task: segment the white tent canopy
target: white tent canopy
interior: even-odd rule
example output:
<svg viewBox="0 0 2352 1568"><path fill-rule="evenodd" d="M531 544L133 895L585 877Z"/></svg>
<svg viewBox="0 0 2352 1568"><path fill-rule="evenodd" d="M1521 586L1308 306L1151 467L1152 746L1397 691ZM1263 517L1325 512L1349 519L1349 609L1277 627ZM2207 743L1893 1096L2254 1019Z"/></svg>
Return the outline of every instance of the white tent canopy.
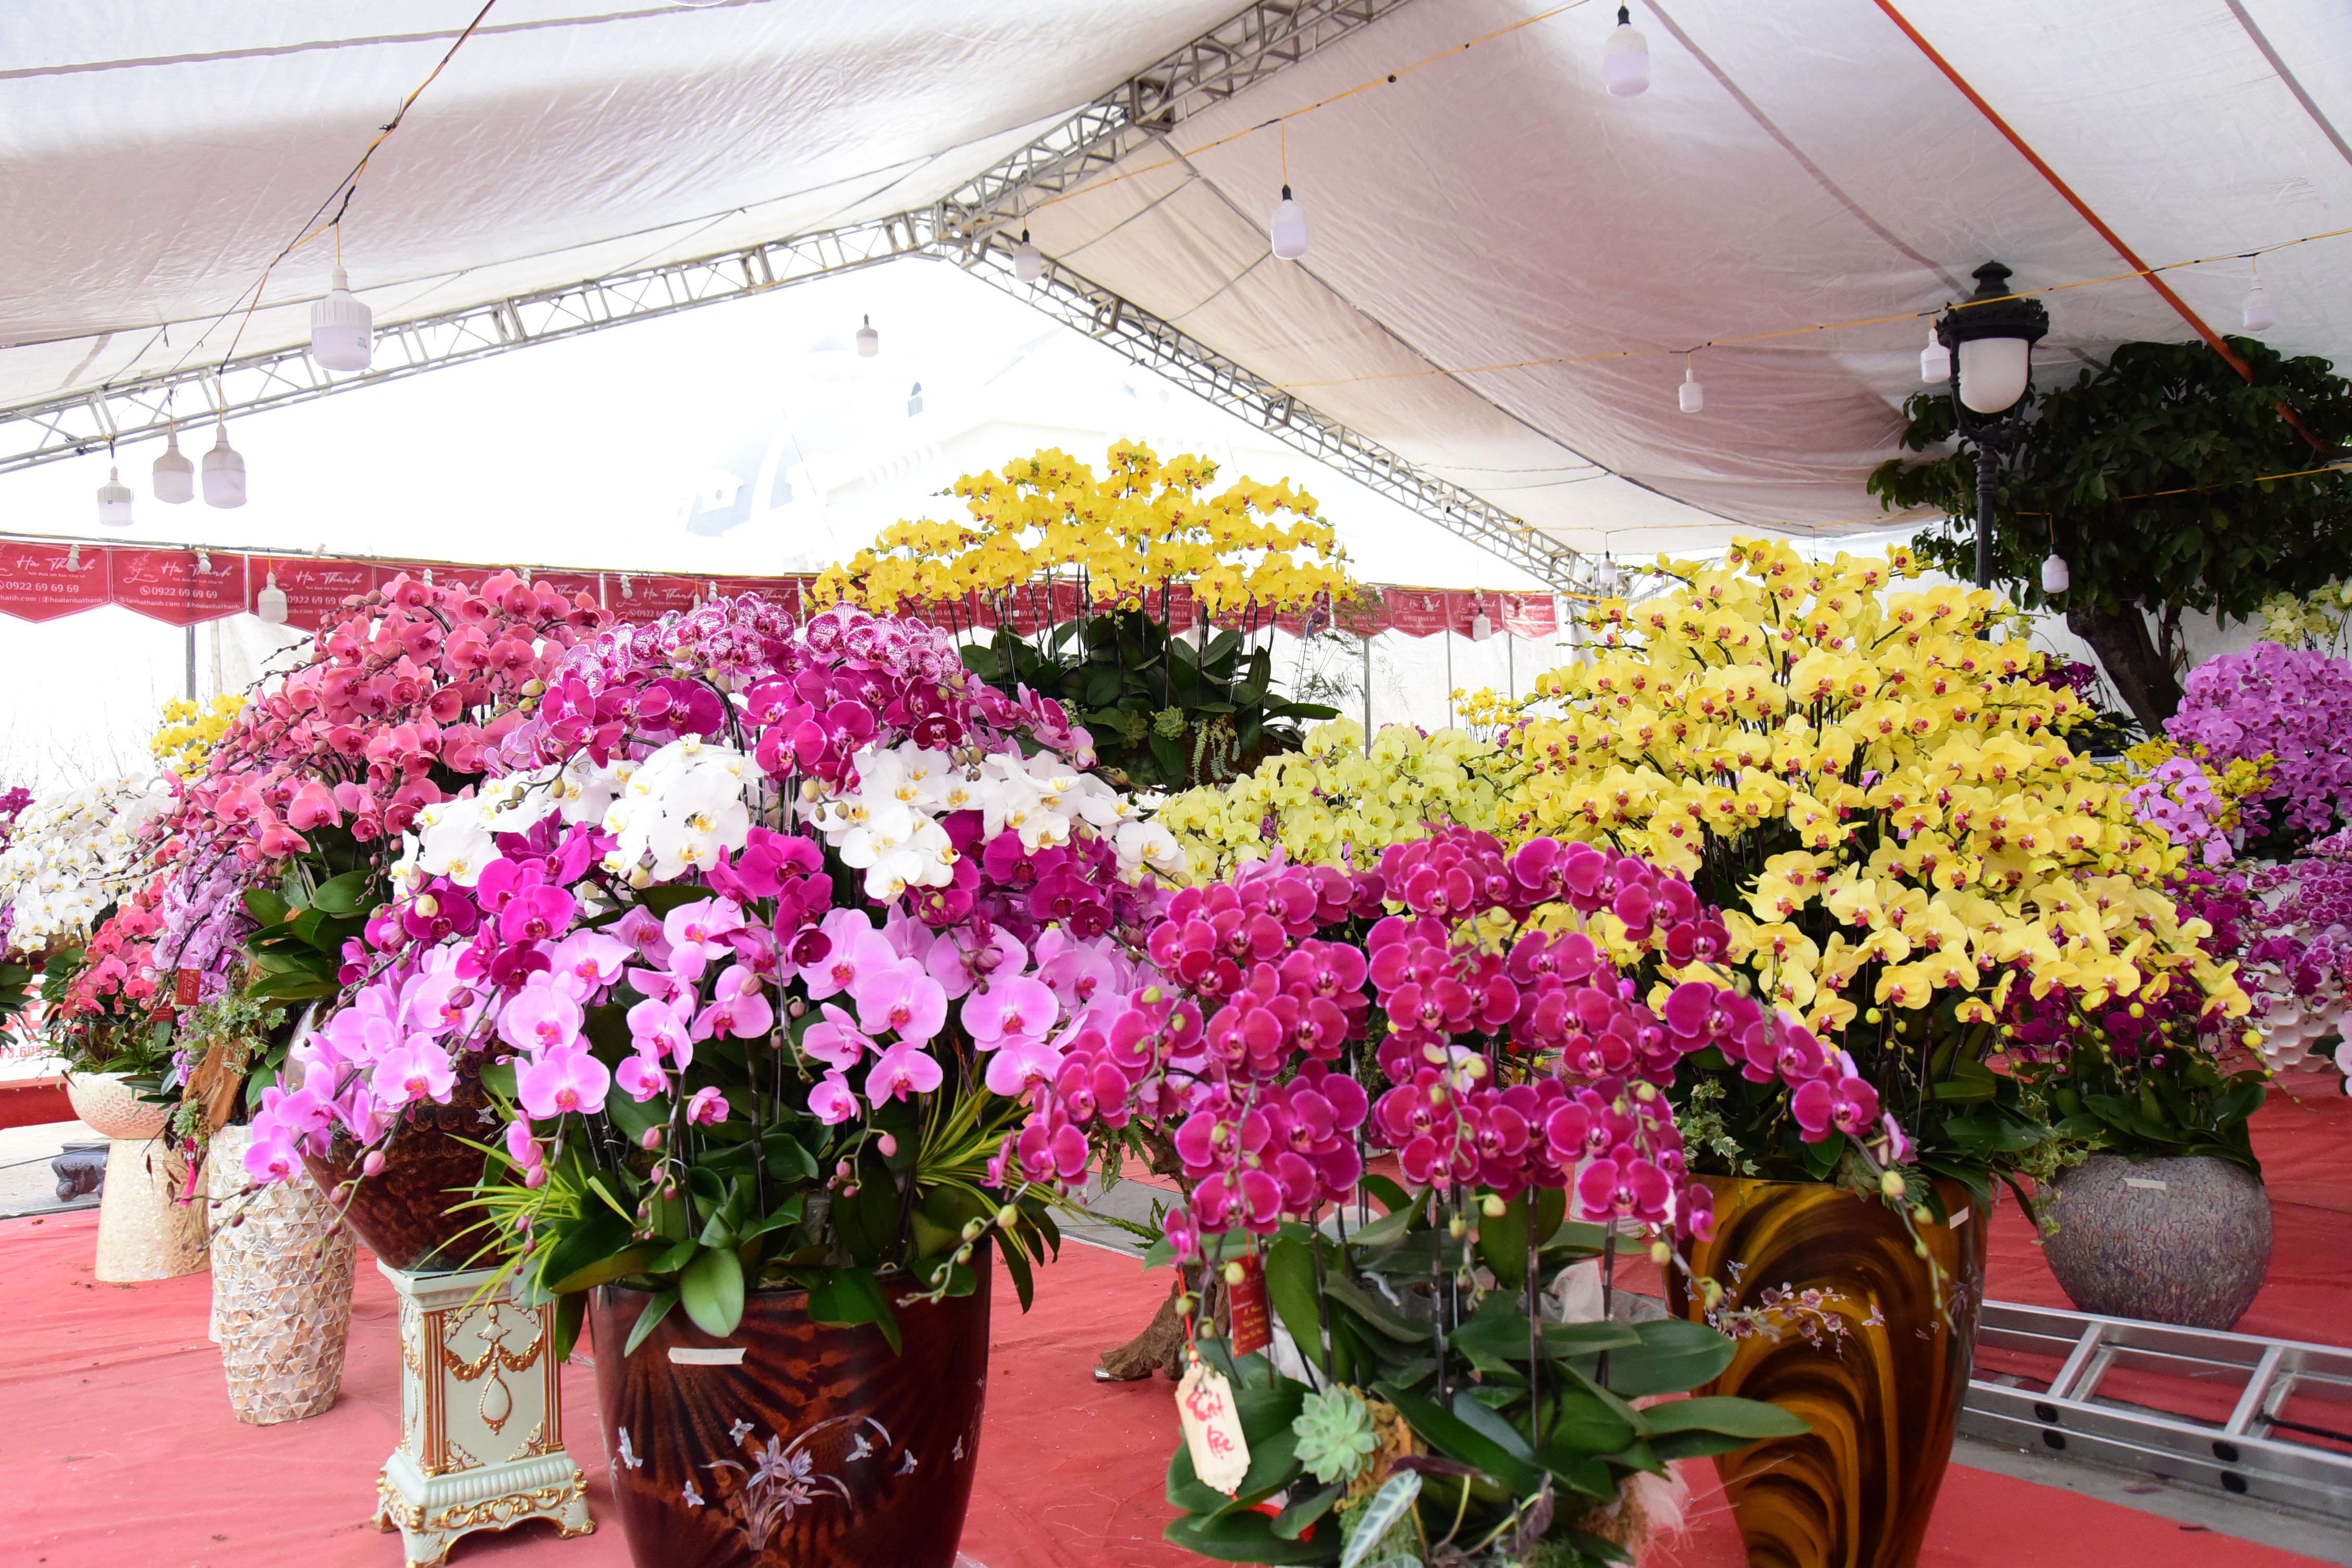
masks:
<svg viewBox="0 0 2352 1568"><path fill-rule="evenodd" d="M1637 5L1654 85L1640 99L1609 98L1599 76L1611 8L1481 0L1300 4L1297 9L1376 15L1025 215L1044 252L1378 444L1581 550L1698 549L1747 524L1823 533L1881 525L1862 479L1891 451L1929 309L1967 295L1969 270L1997 256L2027 289L2111 279L2045 297L2056 324L2035 358L2045 384L2130 339L2186 339L2200 329L2133 268L2238 253L2352 226L2352 14L2315 0L1878 0L1773 7L1721 0ZM704 8L500 0L368 167L341 228L343 260L381 323L924 207L1172 49L1232 18L1236 0L801 5L746 0ZM0 234L0 405L37 404L251 349L299 344L333 257L326 238L278 263L249 320L238 305L476 12L475 0L293 4L102 2L0 14L0 173L13 219ZM2352 315L2351 237L2284 248L2263 262L2281 350L2336 356ZM2250 264L2231 258L2163 277L2204 329L2235 331ZM1314 231L1303 262L1266 260L1265 221L1286 170ZM1675 393L1691 350L1706 410L1679 414Z"/></svg>

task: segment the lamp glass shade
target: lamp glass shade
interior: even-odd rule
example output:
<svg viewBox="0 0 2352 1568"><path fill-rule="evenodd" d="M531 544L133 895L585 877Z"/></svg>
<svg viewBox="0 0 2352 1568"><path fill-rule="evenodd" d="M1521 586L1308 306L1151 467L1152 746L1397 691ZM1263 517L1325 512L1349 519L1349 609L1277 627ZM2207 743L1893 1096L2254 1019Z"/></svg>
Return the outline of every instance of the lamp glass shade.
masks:
<svg viewBox="0 0 2352 1568"><path fill-rule="evenodd" d="M1491 638L1495 630L1492 621L1482 605L1475 611L1470 627L1470 638L1475 642L1483 642Z"/></svg>
<svg viewBox="0 0 2352 1568"><path fill-rule="evenodd" d="M1024 282L1035 282L1042 275L1045 262L1041 253L1030 240L1024 231L1023 237L1013 252L1013 267L1016 279Z"/></svg>
<svg viewBox="0 0 2352 1568"><path fill-rule="evenodd" d="M167 450L157 458L152 467L152 491L157 500L174 505L186 503L193 499L194 491L194 464L178 448L175 431L167 436Z"/></svg>
<svg viewBox="0 0 2352 1568"><path fill-rule="evenodd" d="M2267 331L2275 325L2275 313L2263 286L2257 279L2247 296L2242 308L2242 323L2245 331L2255 333Z"/></svg>
<svg viewBox="0 0 2352 1568"><path fill-rule="evenodd" d="M876 357L878 353L878 332L871 327L869 318L864 321L855 336L856 353L859 357Z"/></svg>
<svg viewBox="0 0 2352 1568"><path fill-rule="evenodd" d="M289 609L287 595L277 584L273 572L268 574L267 584L256 596L256 614L264 623L271 625L283 625L288 618Z"/></svg>
<svg viewBox="0 0 2352 1568"><path fill-rule="evenodd" d="M367 371L372 362L372 312L351 293L344 269L336 268L331 290L312 306L310 315L310 351L312 359L323 368L340 372Z"/></svg>
<svg viewBox="0 0 2352 1568"><path fill-rule="evenodd" d="M120 481L119 469L110 467L109 479L96 492L100 523L111 528L128 528L133 525L133 491Z"/></svg>
<svg viewBox="0 0 2352 1568"><path fill-rule="evenodd" d="M1694 372L1686 370L1685 381L1679 386L1678 400L1680 410L1687 415L1701 412L1704 407L1704 385L1696 380Z"/></svg>
<svg viewBox="0 0 2352 1568"><path fill-rule="evenodd" d="M202 487L205 502L214 508L231 509L244 505L247 499L247 477L244 458L229 446L224 426L219 432L215 447L205 454L202 465Z"/></svg>
<svg viewBox="0 0 2352 1568"><path fill-rule="evenodd" d="M2029 374L2030 343L2020 337L1981 337L1962 342L1958 351L1961 401L1974 412L1988 415L2001 413L2015 405L2025 391Z"/></svg>
<svg viewBox="0 0 2352 1568"><path fill-rule="evenodd" d="M1307 253L1308 247L1308 227L1304 209L1293 197L1289 186L1284 185L1281 198L1273 211L1269 226L1272 256L1281 259L1297 259Z"/></svg>
<svg viewBox="0 0 2352 1568"><path fill-rule="evenodd" d="M1627 99L1643 93L1650 84L1650 58L1644 36L1628 23L1621 23L1612 33L1604 48L1603 71L1605 88L1611 95Z"/></svg>
<svg viewBox="0 0 2352 1568"><path fill-rule="evenodd" d="M2071 576L2068 562L2054 552L2045 558L2041 569L2041 584L2044 594L2055 594L2066 592L2071 584Z"/></svg>

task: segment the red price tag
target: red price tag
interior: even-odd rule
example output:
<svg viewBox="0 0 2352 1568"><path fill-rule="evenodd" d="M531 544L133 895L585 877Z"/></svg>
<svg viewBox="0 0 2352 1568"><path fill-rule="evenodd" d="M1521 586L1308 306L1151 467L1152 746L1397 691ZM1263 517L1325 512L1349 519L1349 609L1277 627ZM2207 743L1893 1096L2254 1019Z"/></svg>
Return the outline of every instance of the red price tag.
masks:
<svg viewBox="0 0 2352 1568"><path fill-rule="evenodd" d="M200 998L201 973L197 969L184 967L177 969L174 976L173 1005L182 1007L194 1006Z"/></svg>
<svg viewBox="0 0 2352 1568"><path fill-rule="evenodd" d="M1252 1252L1240 1260L1243 1276L1238 1283L1228 1282L1231 1296L1230 1326L1232 1353L1237 1356L1262 1350L1271 1343L1271 1328L1261 1258Z"/></svg>

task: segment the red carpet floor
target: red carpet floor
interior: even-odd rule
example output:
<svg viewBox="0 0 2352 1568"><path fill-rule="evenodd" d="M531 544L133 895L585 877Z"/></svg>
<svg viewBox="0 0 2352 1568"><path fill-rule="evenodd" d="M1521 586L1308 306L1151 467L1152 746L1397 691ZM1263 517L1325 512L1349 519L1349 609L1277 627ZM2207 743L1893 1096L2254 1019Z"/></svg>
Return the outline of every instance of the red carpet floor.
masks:
<svg viewBox="0 0 2352 1568"><path fill-rule="evenodd" d="M207 1277L118 1288L90 1282L95 1213L0 1223L0 1568L334 1568L401 1563L397 1544L366 1526L376 1471L395 1440L397 1390L392 1296L379 1275L363 1264L341 1402L321 1417L266 1429L240 1426L229 1415L215 1349L206 1342ZM1073 1244L1040 1280L1039 1308L1026 1316L1000 1290L982 1464L962 1549L983 1568L1151 1568L1195 1562L1160 1542L1162 1476L1176 1428L1166 1383L1097 1385L1087 1373L1097 1352L1140 1327L1165 1288L1118 1256ZM2281 1568L2313 1561L2050 1488L1957 1466L1948 1475L1930 1529L1924 1568L2074 1568L2085 1562L2129 1561L2137 1568ZM2352 1282L2352 1100L2316 1097L2266 1108L2257 1129L2273 1198L2277 1240L2270 1282L2242 1328L2280 1336L2352 1343L2339 1304ZM536 1525L461 1542L451 1561L493 1568L625 1568L629 1555L615 1526L570 1542ZM1745 1560L1708 1468L1699 1467L1691 1530L1651 1558L1664 1568L1734 1568ZM1991 1294L1998 1298L2064 1304L2011 1204L1996 1223ZM589 1478L591 1510L609 1512L589 1369L565 1371L567 1437Z"/></svg>

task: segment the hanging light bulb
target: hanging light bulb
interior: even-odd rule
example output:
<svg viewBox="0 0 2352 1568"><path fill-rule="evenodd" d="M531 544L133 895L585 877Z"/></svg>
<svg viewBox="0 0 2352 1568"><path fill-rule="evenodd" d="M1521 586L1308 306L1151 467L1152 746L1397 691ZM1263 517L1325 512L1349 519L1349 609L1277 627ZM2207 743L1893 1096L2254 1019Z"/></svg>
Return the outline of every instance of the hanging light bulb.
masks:
<svg viewBox="0 0 2352 1568"><path fill-rule="evenodd" d="M128 528L133 525L133 492L119 479L119 469L110 465L109 480L96 491L100 524L112 528Z"/></svg>
<svg viewBox="0 0 2352 1568"><path fill-rule="evenodd" d="M2041 582L2043 593L2053 595L2067 592L2071 584L2071 575L2068 562L2053 551L2041 565Z"/></svg>
<svg viewBox="0 0 2352 1568"><path fill-rule="evenodd" d="M1024 227L1018 244L1013 253L1014 275L1019 281L1034 282L1041 277L1044 268L1044 259L1041 253L1032 242L1028 229Z"/></svg>
<svg viewBox="0 0 2352 1568"><path fill-rule="evenodd" d="M1605 598L1619 595L1623 584L1623 579L1622 572L1613 559L1613 554L1605 551L1602 561L1595 574L1594 584L1596 591Z"/></svg>
<svg viewBox="0 0 2352 1568"><path fill-rule="evenodd" d="M2252 334L2268 331L2275 323L2275 315L2259 275L2259 258L2254 261L2252 286L2242 306L2242 321L2244 330Z"/></svg>
<svg viewBox="0 0 2352 1568"><path fill-rule="evenodd" d="M1307 253L1308 247L1307 223L1303 209L1293 196L1291 187L1286 183L1281 189L1281 197L1272 214L1269 228L1272 256L1280 259L1297 259Z"/></svg>
<svg viewBox="0 0 2352 1568"><path fill-rule="evenodd" d="M224 418L218 425L215 447L205 455L202 464L202 488L205 503L215 508L231 509L244 505L247 499L247 479L245 460L229 446Z"/></svg>
<svg viewBox="0 0 2352 1568"><path fill-rule="evenodd" d="M1950 352L1938 337L1933 319L1928 323L1927 344L1920 353L1920 374L1923 384L1938 385L1948 384L1951 374L1952 362Z"/></svg>
<svg viewBox="0 0 2352 1568"><path fill-rule="evenodd" d="M194 499L194 465L177 447L176 427L174 424L167 427L167 450L155 460L152 472L152 491L157 500L169 504L183 504Z"/></svg>
<svg viewBox="0 0 2352 1568"><path fill-rule="evenodd" d="M1611 94L1623 99L1642 94L1650 86L1650 62L1645 36L1632 26L1628 8L1622 5L1618 10L1618 24L1610 36L1604 50L1604 84Z"/></svg>
<svg viewBox="0 0 2352 1568"><path fill-rule="evenodd" d="M310 308L310 354L322 368L341 372L364 372L372 363L372 312L351 293L345 270L338 265L331 273L332 284L329 292Z"/></svg>
<svg viewBox="0 0 2352 1568"><path fill-rule="evenodd" d="M1489 639L1494 636L1495 628L1481 598L1475 602L1475 613L1471 624L1470 636L1473 642L1482 642Z"/></svg>
<svg viewBox="0 0 2352 1568"><path fill-rule="evenodd" d="M288 595L277 584L274 571L269 571L265 587L257 595L255 614L267 625L282 625L287 621L289 614Z"/></svg>
<svg viewBox="0 0 2352 1568"><path fill-rule="evenodd" d="M870 315L862 318L862 324L855 335L857 354L861 357L876 357L878 353L878 332L870 325Z"/></svg>
<svg viewBox="0 0 2352 1568"><path fill-rule="evenodd" d="M1704 387L1696 377L1695 368L1686 363L1685 379L1678 390L1678 403L1681 411L1686 414L1696 414L1704 409Z"/></svg>

